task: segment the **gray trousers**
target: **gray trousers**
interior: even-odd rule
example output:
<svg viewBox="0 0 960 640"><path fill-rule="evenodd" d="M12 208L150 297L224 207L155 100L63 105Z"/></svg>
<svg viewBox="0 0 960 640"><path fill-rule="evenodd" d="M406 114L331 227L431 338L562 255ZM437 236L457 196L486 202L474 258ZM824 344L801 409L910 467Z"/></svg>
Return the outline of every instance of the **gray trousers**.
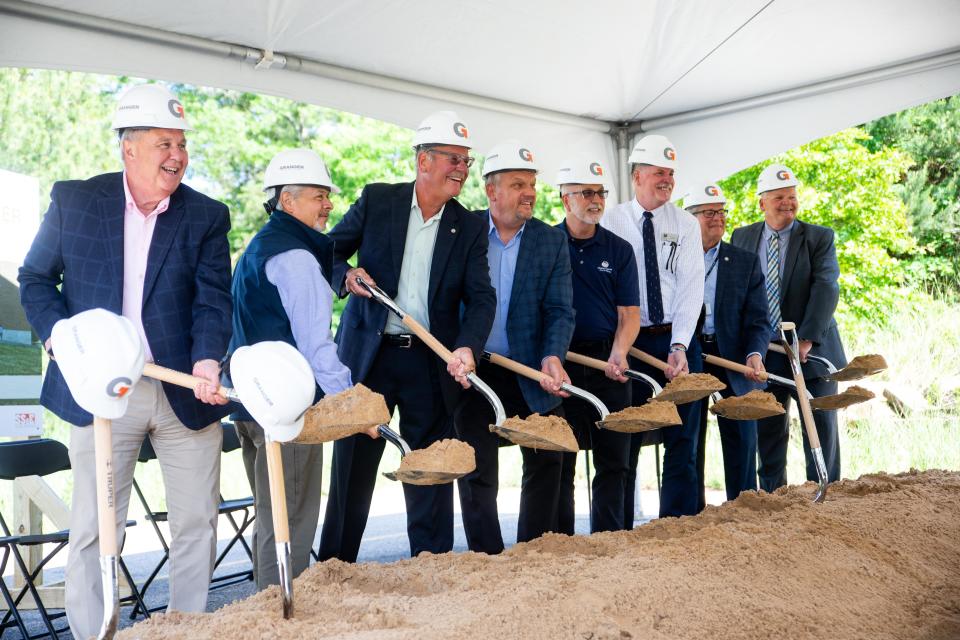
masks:
<svg viewBox="0 0 960 640"><path fill-rule="evenodd" d="M281 447L281 451L291 543L291 576L296 577L309 566L311 549L315 538L320 513L322 470L322 444L309 445L284 443ZM255 500L256 515L252 545L254 574L258 590L280 583L272 517L266 452L264 448L264 432L257 423L250 421L235 421L237 432L241 443L244 464Z"/></svg>
<svg viewBox="0 0 960 640"><path fill-rule="evenodd" d="M122 545L134 470L143 440L148 434L162 470L170 527L169 596L168 611L204 612L216 551L222 429L217 422L199 430L191 430L181 423L168 403L160 382L142 377L131 393L126 414L111 425L118 545ZM70 521L69 552L66 570L65 603L70 629L75 638L95 637L101 625L103 609L99 555L94 438L93 428L73 426L69 450L74 482Z"/></svg>

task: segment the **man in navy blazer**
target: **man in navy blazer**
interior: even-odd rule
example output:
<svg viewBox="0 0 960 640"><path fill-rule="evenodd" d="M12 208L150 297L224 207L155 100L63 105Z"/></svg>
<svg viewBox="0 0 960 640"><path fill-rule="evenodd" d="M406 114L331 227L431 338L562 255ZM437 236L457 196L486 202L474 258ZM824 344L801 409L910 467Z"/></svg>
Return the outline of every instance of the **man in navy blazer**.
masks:
<svg viewBox="0 0 960 640"><path fill-rule="evenodd" d="M825 357L839 369L847 364L836 321L833 316L839 299L839 268L832 229L798 220L797 178L786 165L769 165L759 176L757 189L764 220L733 231L731 243L758 255L764 267L771 328L775 328L781 320L796 322L802 369L807 388L815 396L837 394L837 383L825 380L826 367L807 358L808 353ZM758 421L759 486L766 492L787 484L786 469L790 397L796 393L780 386L770 389L787 410L784 415ZM841 470L836 411L814 411L814 418L830 483L840 479ZM793 379L786 357L776 353L769 353L765 363L771 373ZM816 481L817 475L805 430L801 430L805 452L807 480ZM779 334L771 338L779 342Z"/></svg>
<svg viewBox="0 0 960 640"><path fill-rule="evenodd" d="M469 131L453 111L441 111L426 118L414 135L417 175L414 183L368 185L329 236L335 243L334 290L352 293L340 321L337 337L339 358L351 371L353 380L383 394L390 410L399 409L401 434L414 450L452 436L451 415L482 348L494 316L496 299L487 274L485 224L455 201L474 159L467 155L470 148ZM384 441L362 435L339 440L334 445L329 498L321 535L320 557L355 562L368 515ZM426 486L403 485L411 553L451 551L453 543L453 484ZM357 276L382 288L405 312L425 326L455 356L448 366L357 284ZM357 268L346 264L356 254Z"/></svg>
<svg viewBox="0 0 960 640"><path fill-rule="evenodd" d="M158 85L139 85L121 96L112 127L118 131L124 171L80 181L57 182L52 189L51 203L19 274L21 301L29 321L48 349L52 326L59 320L98 306L125 316L136 326L149 361L207 379L195 392L144 378L133 388L125 417L111 422L118 539L122 540L134 468L143 439L149 435L163 470L172 535L170 547L170 610L204 612L216 545L221 430L218 420L229 412L218 395L219 361L226 352L231 333L230 263L227 235L230 225L228 208L181 183L188 161L184 131L188 129L181 104L168 90ZM92 416L75 403L55 361L50 361L41 393L41 403L73 426L69 450L74 477L65 599L68 618L74 637L87 639L99 631L103 609L99 562Z"/></svg>
<svg viewBox="0 0 960 640"><path fill-rule="evenodd" d="M700 339L704 354L717 356L748 366L753 373L745 375L705 363L704 370L727 382L727 388L721 392L722 397L741 396L761 386L759 374L764 371L763 358L767 351L769 331L763 273L757 255L721 241L726 227L726 200L719 185L709 184L694 189L684 200L685 207L699 222L704 251L705 271L703 322ZM733 500L744 490L757 490L756 462L757 424L755 420L734 420L718 417L724 466L725 486L728 499ZM706 398L699 406L701 428L697 456L700 491L700 511L705 507L704 469L708 402Z"/></svg>
<svg viewBox="0 0 960 640"><path fill-rule="evenodd" d="M562 415L560 384L570 381L562 364L574 330L573 297L570 262L565 233L533 218L537 169L532 151L516 142L510 141L496 145L485 157L483 173L490 209L478 214L489 239L488 259L491 281L497 293L496 315L484 350L503 355L548 375L539 383L486 361L480 364L478 374L500 398L508 416L527 417L533 413ZM494 418L490 407L478 393L465 394L454 418L458 437L474 447L477 469L458 481L464 529L470 550L494 554L504 550L497 508L499 438L488 430ZM523 469L517 536L517 542L529 541L550 531L559 531L562 453L552 451L538 451L522 447Z"/></svg>

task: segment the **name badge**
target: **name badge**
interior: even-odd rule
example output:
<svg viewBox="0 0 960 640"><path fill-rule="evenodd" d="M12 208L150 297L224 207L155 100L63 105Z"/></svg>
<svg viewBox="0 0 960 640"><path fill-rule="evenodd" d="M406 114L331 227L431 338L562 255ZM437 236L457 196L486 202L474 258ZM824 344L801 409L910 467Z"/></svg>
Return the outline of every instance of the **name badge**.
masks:
<svg viewBox="0 0 960 640"><path fill-rule="evenodd" d="M668 243L676 243L679 241L679 237L677 234L667 233L663 233L662 238L663 242Z"/></svg>
<svg viewBox="0 0 960 640"><path fill-rule="evenodd" d="M705 303L705 314L708 316L712 315L712 305L709 303Z"/></svg>

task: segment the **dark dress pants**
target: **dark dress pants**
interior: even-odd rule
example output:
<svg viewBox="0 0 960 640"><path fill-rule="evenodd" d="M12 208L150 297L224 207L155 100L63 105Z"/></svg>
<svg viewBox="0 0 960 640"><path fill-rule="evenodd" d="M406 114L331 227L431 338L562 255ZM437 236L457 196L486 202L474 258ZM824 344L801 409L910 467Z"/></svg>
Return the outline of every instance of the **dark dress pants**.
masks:
<svg viewBox="0 0 960 640"><path fill-rule="evenodd" d="M457 481L465 534L470 551L494 554L502 552L504 547L497 506L499 479L498 451L500 446L510 444L488 430L494 419L493 410L489 403L478 391L470 390L464 393L455 413L454 423L457 437L474 447L477 467L475 471ZM560 452L536 451L522 446L523 470L517 537L518 543L531 540L551 531L558 531L558 510L561 462ZM503 404L508 417L519 416L524 419L532 413L522 395L516 374L483 360L478 366L477 375L493 389ZM563 415L559 407L550 413Z"/></svg>
<svg viewBox="0 0 960 640"><path fill-rule="evenodd" d="M579 441L581 449L591 449L595 472L591 486L591 532L624 530L624 505L631 435L598 428L596 424L600 417L593 405L579 398L572 397L563 400L564 413ZM573 385L596 395L612 414L631 405L631 384L611 380L601 371L567 361L565 367ZM559 525L559 532L573 535L575 526L574 482L577 453L563 453ZM610 343L571 344L571 351L606 361L610 352Z"/></svg>
<svg viewBox="0 0 960 640"><path fill-rule="evenodd" d="M789 422L791 399L797 399L795 390L772 384L767 388L784 407L786 414L758 420L759 487L765 491L771 492L787 484L787 452L789 440ZM814 420L821 446L830 483L839 480L841 476L841 466L836 411L813 411ZM831 395L838 393L838 384L819 378L805 379L808 391L815 397ZM783 355L771 352L767 359L767 369L793 380ZM806 465L806 480L818 481L816 470L805 429L801 429Z"/></svg>
<svg viewBox="0 0 960 640"><path fill-rule="evenodd" d="M746 420L738 421L717 417L720 434L727 500L733 500L744 490L757 490L757 420ZM697 464L700 494L699 501L699 511L706 507L705 484L705 447L707 431L708 399L704 399L699 404L700 430L697 451ZM712 374L729 386L719 393L725 398L735 395L729 385L726 369L704 363L703 372ZM702 343L703 353L720 356L716 342Z"/></svg>
<svg viewBox="0 0 960 640"><path fill-rule="evenodd" d="M696 466L696 454L699 430L699 401L676 406L683 424L675 427L667 427L659 430L663 438L664 454L659 517L694 515L698 512L699 500L698 476ZM648 436L648 432L631 435L630 468L627 479L624 504L626 527L632 527L634 515L634 493L640 447ZM641 333L634 345L651 356L667 361L671 339L671 333L653 335ZM698 339L694 336L687 350L688 369L691 373L702 372L702 358ZM664 374L658 369L631 358L631 368L648 375L663 386L667 384ZM643 405L652 394L651 388L643 383L635 382L633 386L633 405Z"/></svg>
<svg viewBox="0 0 960 640"><path fill-rule="evenodd" d="M440 389L436 355L417 339L410 348L406 348L383 343L363 384L384 396L390 412L399 409L401 435L414 450L424 448L441 439L452 437L452 422L446 411ZM319 557L321 561L332 558L355 563L369 513L379 464L386 442L381 438L371 439L365 433L336 441L332 460L330 492L321 534ZM403 484L407 517L407 528L411 553L415 556L423 552L442 553L450 551L453 545L453 484L422 486Z"/></svg>

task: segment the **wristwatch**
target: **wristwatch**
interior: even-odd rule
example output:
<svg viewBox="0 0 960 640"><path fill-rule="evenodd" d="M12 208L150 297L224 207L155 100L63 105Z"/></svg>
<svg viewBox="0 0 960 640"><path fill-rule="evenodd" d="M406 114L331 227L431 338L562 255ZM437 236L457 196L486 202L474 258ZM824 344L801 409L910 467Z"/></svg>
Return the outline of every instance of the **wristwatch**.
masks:
<svg viewBox="0 0 960 640"><path fill-rule="evenodd" d="M687 347L680 343L673 343L669 349L669 353L680 352L687 352Z"/></svg>

